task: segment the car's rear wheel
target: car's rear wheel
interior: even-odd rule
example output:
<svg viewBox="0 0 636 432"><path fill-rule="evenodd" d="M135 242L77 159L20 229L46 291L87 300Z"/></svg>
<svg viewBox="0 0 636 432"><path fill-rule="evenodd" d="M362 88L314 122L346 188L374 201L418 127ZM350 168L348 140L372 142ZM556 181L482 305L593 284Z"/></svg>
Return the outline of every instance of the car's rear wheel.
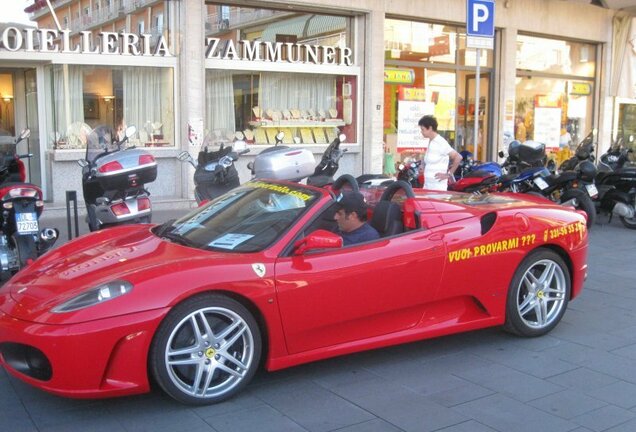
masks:
<svg viewBox="0 0 636 432"><path fill-rule="evenodd" d="M522 336L531 337L538 336L548 333L558 324L566 310L570 295L571 284L569 271L567 266L559 255L553 251L546 249L539 249L528 255L522 262L516 271L509 288L507 299L505 329L510 332Z"/></svg>
<svg viewBox="0 0 636 432"><path fill-rule="evenodd" d="M192 298L175 307L162 322L154 338L150 353L150 366L154 379L166 393L175 399L187 404L202 405L216 403L231 397L247 385L256 371L260 360L261 350L261 336L257 323L249 311L239 302L221 295L211 294Z"/></svg>

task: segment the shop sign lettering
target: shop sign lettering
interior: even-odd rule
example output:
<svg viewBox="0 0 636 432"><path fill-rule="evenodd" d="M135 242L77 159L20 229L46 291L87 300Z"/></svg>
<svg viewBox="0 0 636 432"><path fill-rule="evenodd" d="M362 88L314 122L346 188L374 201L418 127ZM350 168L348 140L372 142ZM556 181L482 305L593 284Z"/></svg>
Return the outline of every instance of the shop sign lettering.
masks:
<svg viewBox="0 0 636 432"><path fill-rule="evenodd" d="M56 53L104 54L115 55L148 56L172 57L163 35L159 37L155 46L151 48L151 39L152 35L148 34L139 35L125 32L99 32L95 38L91 31L81 31L79 43L72 44L71 39L71 30L38 29L30 28L22 30L15 27L7 27L2 33L1 38L2 46L0 50L15 52L22 50L29 52Z"/></svg>
<svg viewBox="0 0 636 432"><path fill-rule="evenodd" d="M349 47L320 46L315 45L291 43L242 40L236 42L232 40L223 40L209 36L206 41L206 59L235 60L296 63L306 63L328 65L353 66L352 51Z"/></svg>

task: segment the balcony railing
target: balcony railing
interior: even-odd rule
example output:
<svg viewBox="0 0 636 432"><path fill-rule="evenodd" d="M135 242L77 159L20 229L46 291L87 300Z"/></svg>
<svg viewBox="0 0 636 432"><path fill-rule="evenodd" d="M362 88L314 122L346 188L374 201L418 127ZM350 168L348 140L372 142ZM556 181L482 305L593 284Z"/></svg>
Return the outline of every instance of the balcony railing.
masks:
<svg viewBox="0 0 636 432"><path fill-rule="evenodd" d="M232 28L236 28L248 23L252 23L256 21L264 20L276 16L288 15L289 13L264 9L249 9L237 7L235 8L231 8L229 14L222 16L218 13L219 12L207 15L205 22L206 34L212 34Z"/></svg>
<svg viewBox="0 0 636 432"><path fill-rule="evenodd" d="M93 9L89 15L84 15L82 10L82 16L71 21L68 27L72 32L76 32L98 26L102 24L115 19L121 17L138 9L160 2L162 0L112 0L110 6L106 6L103 2L101 8L97 9ZM31 14L31 19L34 20L51 13L46 6ZM52 3L56 10L60 6L75 0L54 0Z"/></svg>

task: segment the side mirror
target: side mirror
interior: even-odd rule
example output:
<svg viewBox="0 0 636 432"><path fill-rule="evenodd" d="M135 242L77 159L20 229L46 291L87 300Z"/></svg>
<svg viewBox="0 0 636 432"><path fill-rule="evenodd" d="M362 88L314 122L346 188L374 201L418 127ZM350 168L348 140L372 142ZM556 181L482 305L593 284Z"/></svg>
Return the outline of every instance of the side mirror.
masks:
<svg viewBox="0 0 636 432"><path fill-rule="evenodd" d="M127 138L131 138L137 131L136 127L134 126L128 126L125 131L125 137Z"/></svg>
<svg viewBox="0 0 636 432"><path fill-rule="evenodd" d="M275 138L276 138L277 143L280 142L282 142L285 136L285 133L282 131L281 131L277 133Z"/></svg>
<svg viewBox="0 0 636 432"><path fill-rule="evenodd" d="M323 249L337 249L342 247L343 243L343 239L338 235L325 230L316 230L294 244L294 255L302 255L309 251Z"/></svg>
<svg viewBox="0 0 636 432"><path fill-rule="evenodd" d="M30 135L30 129L26 128L27 129L22 130L19 137L21 141L22 140L28 138Z"/></svg>
<svg viewBox="0 0 636 432"><path fill-rule="evenodd" d="M88 161L84 159L79 159L77 162L79 166L83 168L89 165Z"/></svg>
<svg viewBox="0 0 636 432"><path fill-rule="evenodd" d="M504 152L503 151L499 151L498 154L498 155L500 158L504 158L505 156Z"/></svg>
<svg viewBox="0 0 636 432"><path fill-rule="evenodd" d="M233 146L233 150L237 152L241 152L247 149L247 145L245 141L241 139L239 140L234 141Z"/></svg>
<svg viewBox="0 0 636 432"><path fill-rule="evenodd" d="M339 134L338 138L341 143L345 142L346 140L346 135L344 133L340 133L342 134Z"/></svg>

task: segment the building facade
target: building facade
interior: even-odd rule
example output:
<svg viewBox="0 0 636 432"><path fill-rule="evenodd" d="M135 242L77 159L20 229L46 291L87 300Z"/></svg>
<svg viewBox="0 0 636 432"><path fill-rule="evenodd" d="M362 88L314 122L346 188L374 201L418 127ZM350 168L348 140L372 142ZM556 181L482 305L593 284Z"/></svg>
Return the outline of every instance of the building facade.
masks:
<svg viewBox="0 0 636 432"><path fill-rule="evenodd" d="M23 150L32 153L29 169L30 180L41 185L52 208L62 207L67 189L81 191L80 167L75 162L85 156L83 137L99 124L118 130L133 124L139 130L130 142L151 152L159 162L158 180L148 186L156 205L187 205L192 193L192 169L176 158L183 149L196 154L202 146L226 145L243 138L251 151L238 161L242 180L250 178L246 165L283 130L286 144L310 148L318 158L329 141L340 132L347 134L347 151L339 173L391 172L398 161L421 157L427 145L418 133L417 120L426 113L438 117L439 131L459 150L469 150L483 160L494 160L512 139L543 141L555 159L561 160L586 134L596 133L600 152L622 136L628 146L636 132L636 90L633 78L636 28L632 10L620 11L576 0L508 0L495 3L493 49L470 49L466 32L467 0L421 1L338 0L238 2L212 2L201 0L51 0L55 15L44 0L36 0L26 7L34 26L0 23L0 129L13 136L27 125L33 131Z"/></svg>

